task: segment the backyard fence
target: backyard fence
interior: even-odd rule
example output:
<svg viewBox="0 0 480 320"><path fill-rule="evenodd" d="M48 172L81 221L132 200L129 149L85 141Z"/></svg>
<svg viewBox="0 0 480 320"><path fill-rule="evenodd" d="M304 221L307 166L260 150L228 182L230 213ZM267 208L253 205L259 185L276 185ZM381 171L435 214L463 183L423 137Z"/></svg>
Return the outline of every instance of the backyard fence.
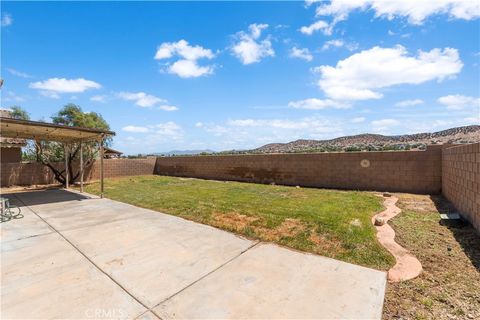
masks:
<svg viewBox="0 0 480 320"><path fill-rule="evenodd" d="M469 220L476 229L480 231L480 143L475 144L460 146L449 148L444 150L442 160L442 193L462 214L465 218Z"/></svg>
<svg viewBox="0 0 480 320"><path fill-rule="evenodd" d="M245 155L164 157L141 159L110 159L104 161L106 178L152 174L261 183L272 183L285 185L345 189L437 194L441 193L480 231L480 143L460 146L430 146L424 151L364 152L338 153ZM55 183L54 177L49 169L39 163L1 163L1 186L45 184ZM85 180L98 180L100 172L98 161L86 169ZM58 162L57 166L64 166Z"/></svg>
<svg viewBox="0 0 480 320"><path fill-rule="evenodd" d="M222 156L169 157L156 158L155 174L221 180L230 180L261 183L272 183L285 185L345 189L397 191L420 193L439 193L441 189L441 148L430 148L424 151L386 152L319 153L305 154L236 155Z"/></svg>
<svg viewBox="0 0 480 320"><path fill-rule="evenodd" d="M57 183L51 170L47 167L39 163L34 162L32 163L1 163L1 187L13 186L51 184ZM105 178L111 178L124 176L147 175L153 174L156 160L155 158L149 158L145 159L104 159L104 174ZM90 166L85 169L85 181L92 180L100 180L100 162L95 162ZM64 169L64 162L53 164L58 168ZM74 172L78 172L78 163L73 164Z"/></svg>

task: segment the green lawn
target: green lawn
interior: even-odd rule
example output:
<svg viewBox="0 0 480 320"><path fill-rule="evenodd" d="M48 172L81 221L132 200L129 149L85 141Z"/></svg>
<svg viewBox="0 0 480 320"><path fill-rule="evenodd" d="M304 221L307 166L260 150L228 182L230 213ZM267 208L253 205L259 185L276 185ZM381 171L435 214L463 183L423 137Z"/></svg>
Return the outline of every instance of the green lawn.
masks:
<svg viewBox="0 0 480 320"><path fill-rule="evenodd" d="M383 208L379 197L367 192L328 190L232 182L225 182L150 175L143 176L109 179L105 180L105 196L112 199L155 210L224 229L249 237L273 242L293 248L315 253L353 263L385 270L394 264L394 259L376 240L375 230L371 223L371 217ZM85 187L88 193L99 194L99 183L94 183Z"/></svg>

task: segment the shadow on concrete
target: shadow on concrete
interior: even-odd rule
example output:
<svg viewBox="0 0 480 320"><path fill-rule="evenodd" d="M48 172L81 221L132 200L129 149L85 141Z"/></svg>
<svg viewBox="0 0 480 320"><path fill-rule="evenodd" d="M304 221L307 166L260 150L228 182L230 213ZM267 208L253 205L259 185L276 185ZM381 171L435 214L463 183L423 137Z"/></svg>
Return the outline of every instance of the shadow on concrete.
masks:
<svg viewBox="0 0 480 320"><path fill-rule="evenodd" d="M62 202L71 201L80 201L90 199L92 199L88 196L82 195L78 193L67 191L63 189L48 189L46 190L41 190L22 192L5 194L1 196L7 198L13 203L18 206L28 206Z"/></svg>
<svg viewBox="0 0 480 320"><path fill-rule="evenodd" d="M463 219L451 220L446 220L440 219L439 224L446 227L451 231L455 238L462 248L463 250L477 270L480 270L480 234L469 222ZM458 213L454 205L442 196L440 195L432 195L431 198L435 205L439 213Z"/></svg>

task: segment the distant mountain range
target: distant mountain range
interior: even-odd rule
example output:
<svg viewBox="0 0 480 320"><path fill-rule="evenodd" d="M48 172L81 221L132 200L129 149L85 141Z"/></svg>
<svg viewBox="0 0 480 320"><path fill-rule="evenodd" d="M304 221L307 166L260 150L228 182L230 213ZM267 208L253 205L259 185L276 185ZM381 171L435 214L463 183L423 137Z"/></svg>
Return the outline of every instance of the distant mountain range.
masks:
<svg viewBox="0 0 480 320"><path fill-rule="evenodd" d="M198 155L203 153L204 154L210 154L215 153L215 151L207 149L203 150L174 150L166 152L155 153L152 155L161 156L165 156L184 155Z"/></svg>
<svg viewBox="0 0 480 320"><path fill-rule="evenodd" d="M468 126L458 127L431 133L423 133L393 136L388 136L376 134L363 134L341 137L329 140L298 140L286 143L274 143L265 145L256 149L241 151L235 151L231 153L286 153L309 152L342 151L368 151L391 150L406 150L425 149L426 145L435 144L444 144L451 143L455 144L480 142L480 125L472 125Z"/></svg>

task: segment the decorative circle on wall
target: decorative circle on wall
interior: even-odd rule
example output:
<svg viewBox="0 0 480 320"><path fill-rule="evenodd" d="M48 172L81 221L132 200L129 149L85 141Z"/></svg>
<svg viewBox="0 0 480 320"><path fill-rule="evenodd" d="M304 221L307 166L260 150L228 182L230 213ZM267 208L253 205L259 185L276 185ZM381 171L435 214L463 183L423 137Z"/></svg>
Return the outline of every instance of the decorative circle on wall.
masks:
<svg viewBox="0 0 480 320"><path fill-rule="evenodd" d="M368 168L370 165L370 161L367 159L362 159L360 163L361 167L366 168Z"/></svg>

